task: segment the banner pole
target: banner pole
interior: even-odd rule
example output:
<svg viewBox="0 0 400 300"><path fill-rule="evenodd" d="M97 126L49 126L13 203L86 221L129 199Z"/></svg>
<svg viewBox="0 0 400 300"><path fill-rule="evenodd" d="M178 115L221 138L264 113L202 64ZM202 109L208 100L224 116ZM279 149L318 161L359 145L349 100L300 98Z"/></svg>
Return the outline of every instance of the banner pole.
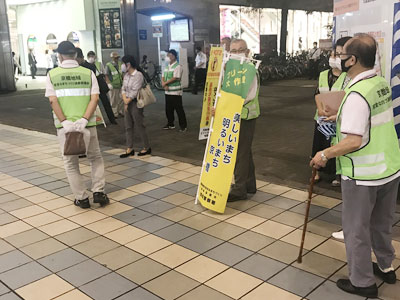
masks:
<svg viewBox="0 0 400 300"><path fill-rule="evenodd" d="M198 202L199 193L199 189L201 182L201 175L203 172L207 154L207 150L209 145L211 134L213 130L212 129L214 121L214 117L212 117L211 121L210 128L207 140L204 157L203 160L202 165L199 182L195 200L195 203L197 206ZM215 108L217 104L218 100L220 96L220 90L221 88L225 65L227 61L228 61L230 57L230 53L228 53L224 52L223 61L221 66L221 70L219 79L217 92L214 105L213 107Z"/></svg>

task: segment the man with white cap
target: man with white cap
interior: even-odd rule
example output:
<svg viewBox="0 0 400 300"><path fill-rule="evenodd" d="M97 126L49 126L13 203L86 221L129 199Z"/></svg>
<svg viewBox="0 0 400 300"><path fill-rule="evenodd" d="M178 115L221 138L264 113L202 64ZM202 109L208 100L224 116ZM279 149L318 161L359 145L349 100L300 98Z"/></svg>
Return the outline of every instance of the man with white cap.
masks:
<svg viewBox="0 0 400 300"><path fill-rule="evenodd" d="M123 116L124 108L123 102L121 96L121 90L123 81L121 68L122 64L120 60L120 55L116 52L110 53L111 61L106 64L106 80L108 84L110 91L110 101L115 118L119 115Z"/></svg>

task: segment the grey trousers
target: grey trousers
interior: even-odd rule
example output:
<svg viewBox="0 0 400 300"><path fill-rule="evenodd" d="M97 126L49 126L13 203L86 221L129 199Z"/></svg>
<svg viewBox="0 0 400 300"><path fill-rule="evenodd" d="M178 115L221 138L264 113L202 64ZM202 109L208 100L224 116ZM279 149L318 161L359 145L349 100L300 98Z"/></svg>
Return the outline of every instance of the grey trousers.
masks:
<svg viewBox="0 0 400 300"><path fill-rule="evenodd" d="M104 192L105 183L105 179L104 164L100 149L98 140L96 127L89 127L87 128L90 132L90 140L87 155L89 161L91 166L91 177L92 183L91 192ZM90 197L85 184L85 179L80 172L79 165L79 157L74 155L75 156L63 156L64 165L69 183L76 200L82 200ZM60 139L59 138L61 144L61 137ZM64 145L62 143L61 147Z"/></svg>
<svg viewBox="0 0 400 300"><path fill-rule="evenodd" d="M371 247L377 258L377 262L381 269L390 268L395 257L391 236L394 219L398 189L400 177L388 183L380 186L358 186L354 180L342 180L341 186L343 202L342 219L350 281L354 286L361 287L367 287L376 283L373 272L371 256Z"/></svg>
<svg viewBox="0 0 400 300"><path fill-rule="evenodd" d="M241 124L239 136L239 141L238 145L237 158L234 171L235 183L232 187L231 194L239 196L246 196L248 191L256 191L256 183L255 168L252 155L252 143L255 131L256 119L250 120L241 120Z"/></svg>
<svg viewBox="0 0 400 300"><path fill-rule="evenodd" d="M124 118L126 137L127 148L133 148L134 129L137 129L143 143L143 148L147 149L150 148L149 142L144 123L144 119L143 108L137 108L137 102L138 101L134 100L128 104L128 108L124 115Z"/></svg>

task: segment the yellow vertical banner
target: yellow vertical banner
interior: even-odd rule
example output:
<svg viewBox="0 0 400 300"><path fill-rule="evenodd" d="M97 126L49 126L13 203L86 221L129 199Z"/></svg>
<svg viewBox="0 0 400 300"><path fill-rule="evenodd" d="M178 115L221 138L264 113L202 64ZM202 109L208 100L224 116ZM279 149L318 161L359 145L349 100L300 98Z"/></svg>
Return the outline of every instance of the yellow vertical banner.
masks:
<svg viewBox="0 0 400 300"><path fill-rule="evenodd" d="M239 60L232 59L227 62L224 74L224 81L217 99L215 115L213 120L204 160L197 194L197 198L204 207L219 213L224 213L231 185L236 159L239 138L241 115L244 102L254 78L256 75L256 70L254 65L250 63L244 63Z"/></svg>
<svg viewBox="0 0 400 300"><path fill-rule="evenodd" d="M203 104L201 120L200 125L199 140L207 139L211 122L211 110L214 105L218 88L219 81L221 69L223 61L223 53L224 51L222 47L212 47L210 51L210 56L208 68L207 75L206 83L204 91Z"/></svg>

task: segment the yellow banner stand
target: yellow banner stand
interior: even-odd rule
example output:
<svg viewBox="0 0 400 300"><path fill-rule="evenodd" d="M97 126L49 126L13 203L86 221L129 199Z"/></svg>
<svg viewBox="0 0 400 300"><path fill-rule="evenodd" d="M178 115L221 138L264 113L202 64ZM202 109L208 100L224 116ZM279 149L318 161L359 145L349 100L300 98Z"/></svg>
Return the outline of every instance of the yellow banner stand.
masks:
<svg viewBox="0 0 400 300"><path fill-rule="evenodd" d="M211 110L214 106L218 88L219 84L220 75L223 62L224 47L212 47L210 51L210 56L206 82L204 93L202 115L200 125L199 140L207 139L211 122Z"/></svg>
<svg viewBox="0 0 400 300"><path fill-rule="evenodd" d="M219 213L224 213L229 193L236 161L236 157L239 139L241 113L245 99L256 74L256 67L247 59L229 54L225 54L222 66L224 70L224 80L219 94L218 90L215 106L216 110L215 116L212 120L199 184L197 193L196 204L198 200L204 207ZM237 57L233 59L228 59L231 57Z"/></svg>

